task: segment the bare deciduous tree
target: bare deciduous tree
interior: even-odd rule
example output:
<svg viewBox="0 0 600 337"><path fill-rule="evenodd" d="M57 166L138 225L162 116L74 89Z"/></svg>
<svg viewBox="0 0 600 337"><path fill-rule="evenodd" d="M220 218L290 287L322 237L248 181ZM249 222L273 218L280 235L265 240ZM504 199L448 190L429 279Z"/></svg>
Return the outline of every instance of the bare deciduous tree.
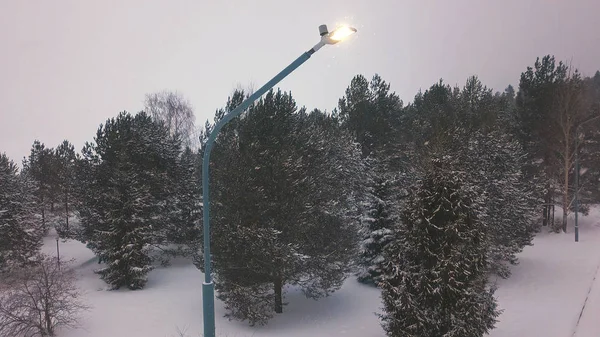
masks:
<svg viewBox="0 0 600 337"><path fill-rule="evenodd" d="M3 275L0 284L0 336L28 337L41 336L55 336L56 327L78 328L79 313L90 308L81 301L81 294L76 285L76 277L74 271L69 267L69 263L60 261L56 258L43 255L39 257L34 267L16 270L7 275Z"/></svg>
<svg viewBox="0 0 600 337"><path fill-rule="evenodd" d="M195 120L195 116L190 103L179 92L165 91L155 93L147 94L145 98L145 111L153 118L164 122L166 126L170 131L172 136L179 137L184 147L187 146L193 148L198 144L197 135L197 131L194 126Z"/></svg>

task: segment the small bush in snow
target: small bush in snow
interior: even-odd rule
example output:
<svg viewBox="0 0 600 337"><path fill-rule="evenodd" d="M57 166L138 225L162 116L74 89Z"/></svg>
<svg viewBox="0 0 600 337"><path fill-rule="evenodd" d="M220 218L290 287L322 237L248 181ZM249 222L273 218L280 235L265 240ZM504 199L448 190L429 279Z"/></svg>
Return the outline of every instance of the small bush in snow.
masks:
<svg viewBox="0 0 600 337"><path fill-rule="evenodd" d="M80 301L81 294L75 283L76 279L74 271L68 267L67 263L58 261L55 257L50 257L41 255L33 267L15 270L4 276L0 283L0 336L23 336L27 337L40 336L55 336L56 327L67 327L74 328L78 327L79 314L89 308Z"/></svg>

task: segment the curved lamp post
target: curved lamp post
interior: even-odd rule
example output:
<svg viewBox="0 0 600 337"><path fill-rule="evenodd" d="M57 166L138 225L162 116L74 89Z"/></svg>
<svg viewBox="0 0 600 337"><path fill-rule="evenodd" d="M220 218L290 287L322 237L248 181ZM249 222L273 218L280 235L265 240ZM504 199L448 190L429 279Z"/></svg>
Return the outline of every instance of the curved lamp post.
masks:
<svg viewBox="0 0 600 337"><path fill-rule="evenodd" d="M205 280L202 287L203 303L204 337L215 337L214 289L211 271L210 232L210 217L209 213L210 209L209 188L209 163L211 151L218 134L222 127L232 119L238 116L249 107L252 103L275 85L305 62L317 51L326 44L336 44L356 32L355 28L344 26L338 28L331 32L329 32L326 25L322 25L318 27L322 39L313 47L304 53L264 85L245 100L237 107L232 111L223 117L215 126L210 134L206 143L202 166L203 208L204 261L205 275Z"/></svg>

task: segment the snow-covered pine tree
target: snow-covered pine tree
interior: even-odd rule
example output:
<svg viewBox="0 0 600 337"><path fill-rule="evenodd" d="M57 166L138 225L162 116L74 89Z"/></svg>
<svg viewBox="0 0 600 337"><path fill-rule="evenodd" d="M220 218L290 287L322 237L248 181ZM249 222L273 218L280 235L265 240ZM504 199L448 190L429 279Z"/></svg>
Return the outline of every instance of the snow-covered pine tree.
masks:
<svg viewBox="0 0 600 337"><path fill-rule="evenodd" d="M563 134L559 126L552 122L553 106L556 100L556 89L558 85L566 80L569 67L562 62L556 63L554 56L548 55L541 58L537 58L533 67L527 67L526 71L521 73L516 102L515 118L518 123L517 135L527 154L529 164L528 176L546 180L541 182L544 189L543 225L553 225L549 223L551 209L550 205L554 203L554 197L558 184L560 164L556 154L562 147L556 136Z"/></svg>
<svg viewBox="0 0 600 337"><path fill-rule="evenodd" d="M580 212L587 214L590 205L600 202L600 170L600 117L581 124L579 131L579 144L578 151L580 166L579 188ZM600 71L597 71L594 76L586 79L586 96L588 100L594 103L590 109L595 112L595 115L600 115ZM573 203L572 208L576 205Z"/></svg>
<svg viewBox="0 0 600 337"><path fill-rule="evenodd" d="M383 270L384 250L387 245L393 238L393 228L398 220L397 215L391 211L391 187L388 180L376 177L373 188L374 190L370 196L371 200L367 205L369 208L361 219L364 226L364 238L361 244L360 257L359 261L360 267L358 274L358 281L363 283L372 284L378 284Z"/></svg>
<svg viewBox="0 0 600 337"><path fill-rule="evenodd" d="M483 85L476 76L471 76L458 94L457 115L462 124L449 133L455 156L460 157L472 185L482 190L487 198L486 205L491 243L490 250L490 269L502 277L509 277L510 270L506 263L517 264L516 256L526 245L530 245L537 229L537 219L534 212L542 210L537 206L543 203L539 186L539 177L524 177L527 167L526 154L519 142L509 132L517 131L514 118L515 106L513 89L509 86L505 95L492 95L492 91Z"/></svg>
<svg viewBox="0 0 600 337"><path fill-rule="evenodd" d="M247 113L223 129L214 148L211 162L212 218L212 236L215 278L219 298L224 301L228 311L227 316L234 319L247 320L252 324L265 324L274 314L283 312L286 285L298 286L308 298L319 298L328 295L339 288L351 269L353 256L357 248L357 227L356 198L361 195L360 177L364 168L360 159L360 153L347 132L315 114L308 115L302 110L298 112L292 96L286 93L270 91Z"/></svg>
<svg viewBox="0 0 600 337"><path fill-rule="evenodd" d="M301 243L300 252L310 258L302 260L302 273L289 283L299 286L307 297L316 299L328 295L341 287L342 283L353 268L359 241L359 215L363 210L361 205L365 198L365 183L368 176L365 165L360 156L360 149L352 140L351 134L331 121L329 116L321 123L302 123L306 119L305 114L300 112L292 159L294 169L290 180L294 183L291 188L299 192L288 199L287 206L298 200L304 207L300 208L297 214L297 224L300 228L296 233L297 240Z"/></svg>
<svg viewBox="0 0 600 337"><path fill-rule="evenodd" d="M491 271L504 278L510 276L510 269L506 263L515 264L519 261L516 256L526 246L531 244L538 227L538 215L541 210L540 206L543 202L540 193L536 193L535 181L528 180L523 173L526 161L526 156L520 144L501 131L494 131L487 134L477 132L472 135L467 147L457 144L457 157L462 157L461 161L468 172L471 183L486 194L486 221L489 227L488 233L490 238L489 265Z"/></svg>
<svg viewBox="0 0 600 337"><path fill-rule="evenodd" d="M153 268L151 259L148 253L149 246L152 242L152 219L147 216L156 212L154 204L158 201L152 197L149 186L140 182L139 177L134 168L125 160L123 165L112 171L109 184L112 193L105 195L104 200L106 208L106 218L98 237L96 253L101 261L105 261L107 266L96 271L102 278L115 289L125 286L131 290L142 289L147 281L147 275Z"/></svg>
<svg viewBox="0 0 600 337"><path fill-rule="evenodd" d="M542 195L539 189L538 181L525 176L526 164L526 156L520 144L508 134L501 130L496 130L486 133L479 131L468 132L461 128L455 128L446 139L442 146L445 152L457 159L457 167L468 173L466 178L471 186L478 190L485 198L485 221L488 225L489 244L489 265L490 271L504 278L510 276L509 264L515 264L519 262L516 256L526 246L531 244L534 236L538 229L538 218L535 211L540 211L540 206L543 202Z"/></svg>
<svg viewBox="0 0 600 337"><path fill-rule="evenodd" d="M391 337L437 337L442 336L473 337L482 336L493 328L499 313L494 296L494 289L487 282L488 244L487 224L480 217L484 212L483 200L479 192L471 187L463 172L453 170L452 157L433 157L422 179L412 193L402 217L402 223L397 230L397 235L386 251L386 270L381 284L384 312L381 316L386 334Z"/></svg>
<svg viewBox="0 0 600 337"><path fill-rule="evenodd" d="M213 261L218 298L225 302L227 312L226 317L239 320L247 320L253 325L257 323L264 324L273 316L274 312L283 312L283 282L279 265L291 271L299 269L297 255L298 244L280 244L284 239L281 228L285 223L278 224L271 213L267 204L269 193L261 184L261 175L271 178L274 170L272 157L277 151L283 155L281 136L291 135L291 115L295 109L295 104L279 108L280 111L287 107L288 111L281 111L278 119L268 115L267 107L252 110L240 118L235 119L222 129L212 154L211 176L212 202L212 244L214 255ZM233 103L244 97L243 92L236 91L228 101L226 109L218 111L215 117L215 122L226 112L236 107ZM275 140L267 128L284 128ZM272 90L265 99L274 106ZM272 206L276 206L275 196L272 196ZM270 136L270 142L261 138ZM281 191L286 191L285 186L281 186ZM260 144L264 150L257 149Z"/></svg>
<svg viewBox="0 0 600 337"><path fill-rule="evenodd" d="M431 147L442 140L446 135L448 130L458 122L456 116L456 109L454 105L456 101L452 96L456 96L451 87L441 80L423 92L418 92L415 96L412 103L407 106L405 110L408 127L406 131L409 135L410 140L415 143L415 151L419 156L426 157L430 151Z"/></svg>
<svg viewBox="0 0 600 337"><path fill-rule="evenodd" d="M405 179L408 168L400 158L407 153L400 129L402 102L396 94L390 91L390 86L378 75L374 75L370 82L364 76L358 75L353 78L343 97L339 101L337 112L342 128L346 129L361 146L363 159L368 163L368 174L363 178L369 187L365 204L366 213L363 215L361 232L363 239L358 260L358 281L369 284L378 284L381 271L381 257L386 246L390 239L394 222L398 221L397 212L402 203L400 188Z"/></svg>
<svg viewBox="0 0 600 337"><path fill-rule="evenodd" d="M8 269L28 263L32 257L36 255L41 247L43 232L39 222L35 220L36 205L34 197L34 186L27 176L19 174L17 165L3 153L0 156L0 273Z"/></svg>
<svg viewBox="0 0 600 337"><path fill-rule="evenodd" d="M81 151L81 155L74 166L75 174L74 193L77 197L78 201L73 211L77 212L81 225L76 228L72 227L71 231L74 239L84 243L93 250L95 240L90 239L96 235L94 226L86 226L84 218L89 218L88 223L96 222L92 219L98 216L96 209L101 207L99 198L101 193L90 193L90 191L102 191L103 182L99 181L100 177L97 171L101 161L99 156L95 151L95 143L86 142Z"/></svg>
<svg viewBox="0 0 600 337"><path fill-rule="evenodd" d="M423 94L415 96L415 101L408 109L415 126L415 139L421 158L426 158L435 151L441 151L459 159L460 169L468 173L467 178L470 184L479 190L487 198L486 209L489 219L490 250L490 269L504 278L511 273L506 263L517 263L515 254L521 251L525 245L530 244L536 231L536 219L533 213L538 205L544 203L539 198L541 191L536 184L539 180L534 176L524 174L528 168L524 150L509 132L515 130L514 105L510 91L505 95L495 95L474 76L468 79L462 90L438 83L434 85Z"/></svg>
<svg viewBox="0 0 600 337"><path fill-rule="evenodd" d="M211 163L223 158L229 167L227 174L231 177L228 179L237 179L238 170L245 169L239 165L237 146L236 144L238 119L234 119L224 126L221 130L214 147L221 147L222 149L231 148L232 150L213 151L211 158ZM228 99L224 108L217 109L213 120L214 124L211 124L209 120L206 120L203 130L200 131L199 140L198 159L195 166L196 176L200 191L202 190L202 164L206 143L212 131L215 124L226 114L230 112L243 102L247 96L243 90L236 89ZM193 257L194 265L204 273L204 264L203 249L199 249ZM211 164L210 178L211 182L211 196L217 189L214 185L215 177L216 172L212 168L216 164ZM215 241L214 232L214 228L211 231L211 241ZM203 244L203 232L199 232L199 239ZM212 201L211 210L214 209L214 197L210 197ZM215 214L212 210L211 213L211 222ZM234 187L237 188L242 185L240 183ZM202 194L200 197L202 203ZM237 193L232 194L237 195Z"/></svg>
<svg viewBox="0 0 600 337"><path fill-rule="evenodd" d="M169 251L176 255L191 255L197 251L199 244L201 226L200 225L202 214L201 193L199 175L196 171L198 159L198 153L194 153L188 146L178 159L174 180L175 186L169 203L170 217L170 227L167 233L167 242L177 245L177 249Z"/></svg>
<svg viewBox="0 0 600 337"><path fill-rule="evenodd" d="M148 273L152 268L149 252L150 245L164 243L169 231L169 213L166 208L172 194L173 180L179 148L179 143L170 136L167 129L160 123L154 121L142 111L134 116L124 112L116 118L109 119L105 124L100 126L94 144L87 143L83 151L83 161L78 172L90 175L79 180L87 184L84 201L80 210L81 226L80 239L88 245L107 266L98 271L102 278L114 288L125 286L131 289L140 289L145 285Z"/></svg>
<svg viewBox="0 0 600 337"><path fill-rule="evenodd" d="M23 160L23 174L27 175L34 184L34 194L37 205L37 212L41 219L42 228L47 232L54 223L52 214L50 214L53 210L57 192L57 183L56 167L54 157L54 149L48 148L38 140L35 140L32 146L29 157Z"/></svg>

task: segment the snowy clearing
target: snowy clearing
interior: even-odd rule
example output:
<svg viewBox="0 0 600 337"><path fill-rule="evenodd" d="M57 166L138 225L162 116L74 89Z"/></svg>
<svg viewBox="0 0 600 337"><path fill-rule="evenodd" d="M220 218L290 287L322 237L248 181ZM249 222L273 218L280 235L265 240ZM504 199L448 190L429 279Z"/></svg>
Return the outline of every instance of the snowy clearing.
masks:
<svg viewBox="0 0 600 337"><path fill-rule="evenodd" d="M594 207L588 217L580 217L580 242L575 244L572 231L566 234L551 234L545 227L534 240L534 246L528 247L519 255L520 264L512 268L513 274L508 280L498 279L499 288L496 294L503 312L495 329L490 333L490 337L536 336L553 337L600 337L600 323L597 318L600 311L600 208ZM78 241L59 242L61 259L73 258L80 277L79 284L86 293L85 300L94 307L84 316L82 329L61 331L60 337L86 336L91 337L120 336L135 337L164 337L177 336L178 329L190 336L200 336L202 329L202 301L201 288L203 274L188 261L175 259L169 268L158 267L150 273L146 289L139 291L108 291L108 286L92 271L99 267L93 254ZM376 314L381 306L378 290L358 284L354 279L349 279L340 291L327 298L316 301L305 299L301 293L290 290L286 297L287 304L282 315L275 317L267 326L251 328L245 323L229 321L223 317L224 309L221 302L217 300L217 335L230 337L321 336L375 337L384 335ZM56 240L50 236L45 239L44 253L56 255Z"/></svg>

